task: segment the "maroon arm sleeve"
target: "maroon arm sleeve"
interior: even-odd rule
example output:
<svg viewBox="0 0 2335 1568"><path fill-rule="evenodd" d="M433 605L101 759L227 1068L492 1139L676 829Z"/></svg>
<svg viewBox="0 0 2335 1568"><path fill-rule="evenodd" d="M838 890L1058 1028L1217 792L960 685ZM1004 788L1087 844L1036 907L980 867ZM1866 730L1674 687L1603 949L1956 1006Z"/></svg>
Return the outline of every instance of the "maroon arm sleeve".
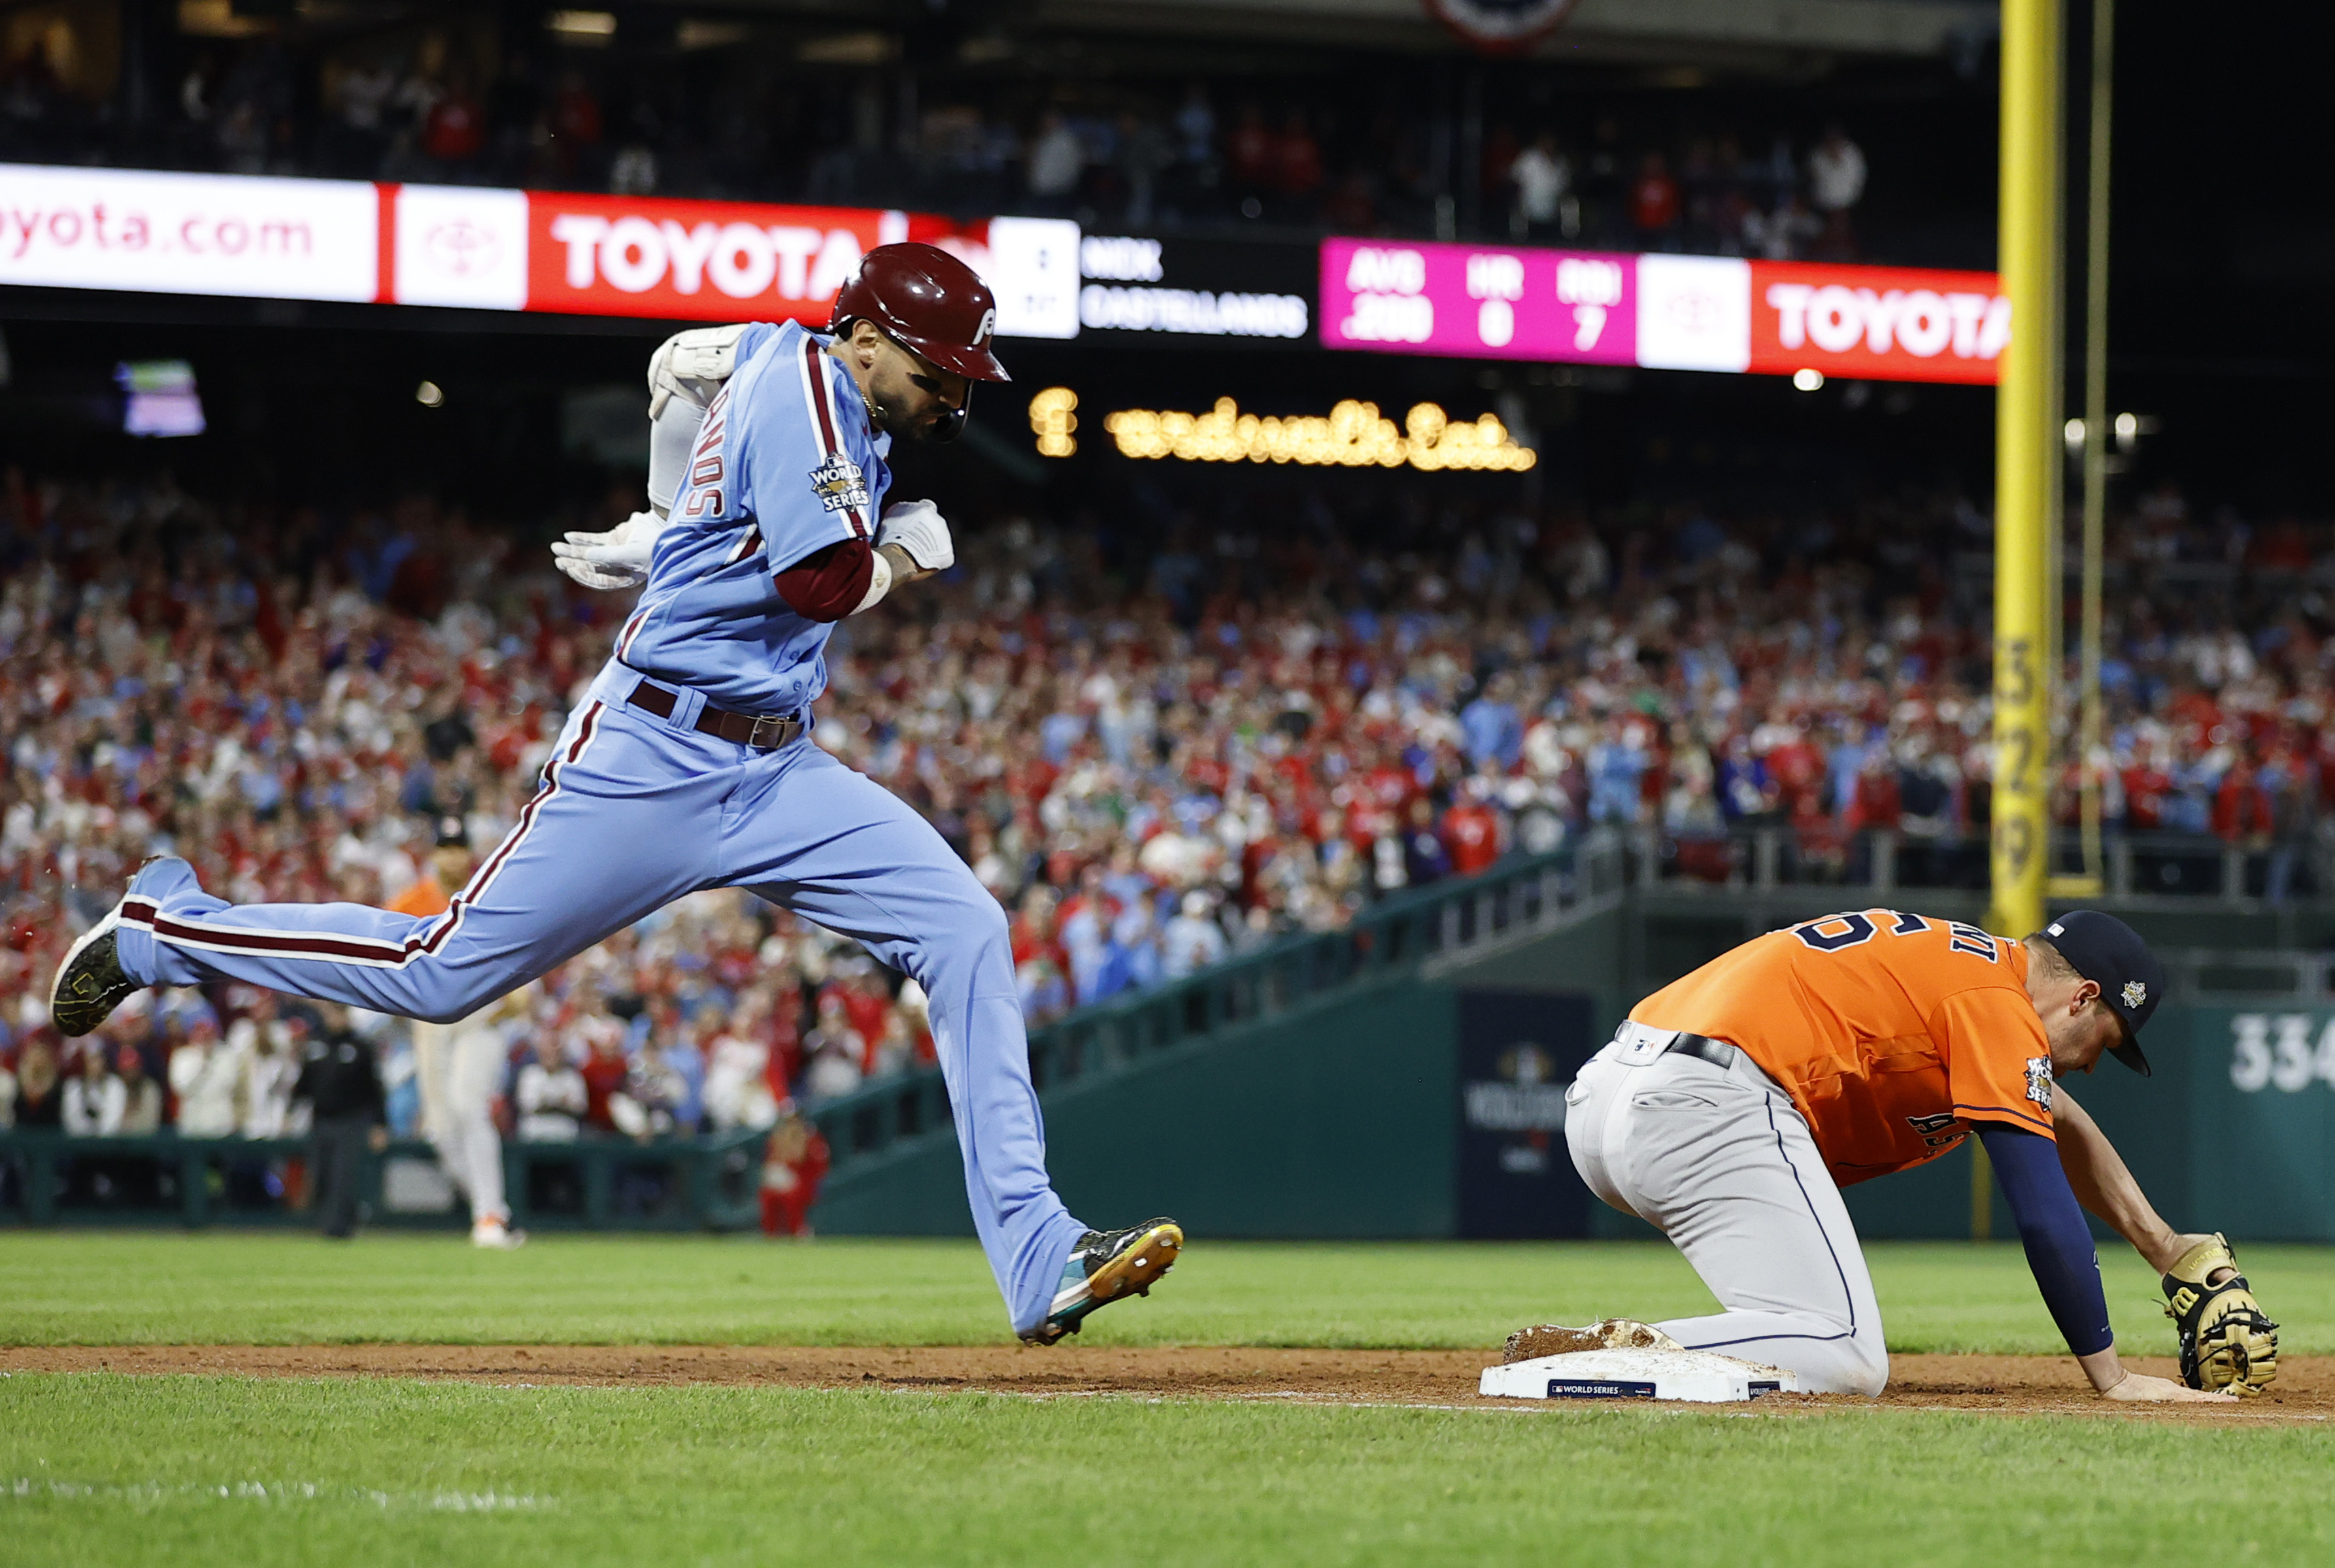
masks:
<svg viewBox="0 0 2335 1568"><path fill-rule="evenodd" d="M777 587L789 606L806 619L828 624L838 620L855 611L865 598L873 577L874 557L872 545L862 538L833 544L812 553L776 575Z"/></svg>

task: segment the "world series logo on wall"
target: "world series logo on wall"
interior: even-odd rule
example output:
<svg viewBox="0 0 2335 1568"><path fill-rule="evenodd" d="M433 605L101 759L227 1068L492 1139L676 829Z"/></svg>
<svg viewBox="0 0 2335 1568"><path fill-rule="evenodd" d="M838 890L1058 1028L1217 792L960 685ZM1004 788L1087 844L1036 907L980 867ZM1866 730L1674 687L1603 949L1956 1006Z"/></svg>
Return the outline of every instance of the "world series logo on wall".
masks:
<svg viewBox="0 0 2335 1568"><path fill-rule="evenodd" d="M1520 52L1558 26L1571 15L1579 0L1423 0L1429 14L1481 52L1497 53Z"/></svg>

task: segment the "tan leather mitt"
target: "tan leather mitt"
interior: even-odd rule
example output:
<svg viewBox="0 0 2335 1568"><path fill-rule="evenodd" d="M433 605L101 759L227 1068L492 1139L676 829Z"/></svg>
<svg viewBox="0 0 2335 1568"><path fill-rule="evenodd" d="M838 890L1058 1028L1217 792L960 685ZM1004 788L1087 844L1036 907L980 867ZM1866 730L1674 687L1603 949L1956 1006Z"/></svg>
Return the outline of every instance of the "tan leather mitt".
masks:
<svg viewBox="0 0 2335 1568"><path fill-rule="evenodd" d="M2278 1325L2265 1315L2243 1275L2234 1273L2217 1286L2206 1283L2217 1269L2236 1267L2233 1254L2224 1235L2193 1245L2162 1277L2166 1315L2175 1320L2178 1331L2181 1377L2189 1387L2250 1396L2260 1393L2276 1376Z"/></svg>

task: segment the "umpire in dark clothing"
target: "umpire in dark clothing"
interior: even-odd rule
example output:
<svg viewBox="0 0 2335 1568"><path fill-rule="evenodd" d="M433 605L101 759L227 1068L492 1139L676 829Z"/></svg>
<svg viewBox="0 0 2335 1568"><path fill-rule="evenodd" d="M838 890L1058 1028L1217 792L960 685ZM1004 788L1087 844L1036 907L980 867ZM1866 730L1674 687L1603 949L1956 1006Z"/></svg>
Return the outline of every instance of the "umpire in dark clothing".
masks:
<svg viewBox="0 0 2335 1568"><path fill-rule="evenodd" d="M344 1011L337 1007L294 1003L282 1011L286 1022L305 1030L302 1061L292 1099L309 1102L312 1109L311 1163L312 1206L325 1236L344 1240L353 1235L358 1217L361 1172L366 1153L385 1145L384 1093L373 1047L349 1028Z"/></svg>

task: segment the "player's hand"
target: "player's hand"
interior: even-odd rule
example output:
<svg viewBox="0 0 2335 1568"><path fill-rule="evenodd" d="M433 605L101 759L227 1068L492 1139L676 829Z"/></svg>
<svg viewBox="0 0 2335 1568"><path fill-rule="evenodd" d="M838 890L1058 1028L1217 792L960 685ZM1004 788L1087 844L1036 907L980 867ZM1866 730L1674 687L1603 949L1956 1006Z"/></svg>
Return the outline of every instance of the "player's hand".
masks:
<svg viewBox="0 0 2335 1568"><path fill-rule="evenodd" d="M2159 1250L2159 1255L2151 1256L2148 1260L2160 1273L2169 1272L2179 1258L2195 1248L2205 1244L2217 1242L2220 1238L2211 1234L2174 1234ZM2204 1282L2210 1286L2219 1285L2238 1273L2233 1266L2220 1266L2211 1271Z"/></svg>
<svg viewBox="0 0 2335 1568"><path fill-rule="evenodd" d="M559 570L582 586L601 591L632 586L646 579L656 538L668 521L652 511L635 512L616 528L605 532L568 531L564 539L550 546Z"/></svg>
<svg viewBox="0 0 2335 1568"><path fill-rule="evenodd" d="M2120 1381L2099 1392L2102 1399L2118 1402L2237 1402L2236 1396L2219 1391L2192 1389L2174 1379L2128 1372Z"/></svg>
<svg viewBox="0 0 2335 1568"><path fill-rule="evenodd" d="M933 502L919 499L895 503L885 510L873 540L878 548L891 544L904 549L923 574L942 572L953 566L955 558L949 528Z"/></svg>

